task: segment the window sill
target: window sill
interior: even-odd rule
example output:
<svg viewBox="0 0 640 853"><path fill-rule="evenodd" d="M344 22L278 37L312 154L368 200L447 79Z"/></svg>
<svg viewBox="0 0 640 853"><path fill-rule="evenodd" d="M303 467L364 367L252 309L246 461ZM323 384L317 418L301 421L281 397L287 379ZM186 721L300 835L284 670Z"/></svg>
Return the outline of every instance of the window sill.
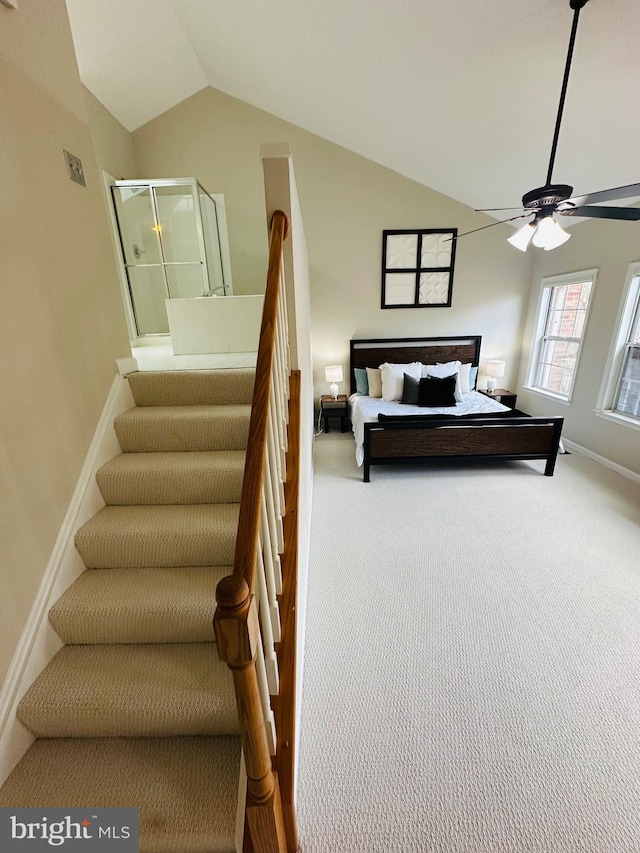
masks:
<svg viewBox="0 0 640 853"><path fill-rule="evenodd" d="M570 406L571 402L569 398L562 397L551 392L545 391L539 388L525 385L523 386L523 390L540 396L546 399L551 400L565 406Z"/></svg>
<svg viewBox="0 0 640 853"><path fill-rule="evenodd" d="M596 416L614 423L631 428L636 430L640 430L640 420L611 410L600 410L596 409L594 412Z"/></svg>

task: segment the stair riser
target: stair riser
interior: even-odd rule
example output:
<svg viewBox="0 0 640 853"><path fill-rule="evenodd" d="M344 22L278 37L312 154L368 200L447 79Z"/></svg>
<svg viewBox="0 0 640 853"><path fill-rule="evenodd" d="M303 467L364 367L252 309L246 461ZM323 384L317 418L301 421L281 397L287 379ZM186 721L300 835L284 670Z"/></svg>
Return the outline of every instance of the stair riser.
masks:
<svg viewBox="0 0 640 853"><path fill-rule="evenodd" d="M94 569L84 572L55 604L49 613L49 621L65 644L84 644L185 643L212 642L214 638L212 621L216 606L215 599L216 587L220 580L232 572L232 566L137 569Z"/></svg>
<svg viewBox="0 0 640 853"><path fill-rule="evenodd" d="M135 471L130 473L120 471L116 474L98 472L97 477L98 486L107 505L179 505L239 502L242 489L243 469L235 471L206 471L179 473L158 471L139 474Z"/></svg>
<svg viewBox="0 0 640 853"><path fill-rule="evenodd" d="M138 372L129 375L129 382L136 405L142 407L167 406L219 405L247 404L251 403L255 376L255 371L251 369L245 370Z"/></svg>
<svg viewBox="0 0 640 853"><path fill-rule="evenodd" d="M18 711L17 716L21 723L37 738L81 738L104 737L168 737L238 735L238 723L230 714L227 720L216 720L214 716L215 708L203 707L196 719L192 719L188 722L181 718L171 720L166 712L161 715L149 713L142 721L139 715L130 718L119 708L116 715L110 716L100 707L85 705L77 717L59 717L55 721L35 720L31 719L28 714Z"/></svg>
<svg viewBox="0 0 640 853"><path fill-rule="evenodd" d="M196 423L172 418L162 422L155 422L153 431L141 417L133 420L123 415L114 422L115 431L122 450L127 453L175 452L225 450L246 450L248 437L249 419L244 415L222 419L204 419Z"/></svg>
<svg viewBox="0 0 640 853"><path fill-rule="evenodd" d="M235 532L225 533L212 533L195 539L187 533L175 531L159 537L154 531L143 531L134 536L117 538L110 536L89 539L76 538L76 546L87 568L106 569L145 568L156 567L229 565L233 563L235 547Z"/></svg>
<svg viewBox="0 0 640 853"><path fill-rule="evenodd" d="M174 645L67 646L59 652L24 696L18 707L18 719L37 737L157 737L238 734L238 724L230 674L225 664L219 661L215 643Z"/></svg>
<svg viewBox="0 0 640 853"><path fill-rule="evenodd" d="M127 506L105 507L88 521L76 534L76 546L87 568L109 569L113 568L174 567L229 565L233 563L239 511L237 504L183 506Z"/></svg>

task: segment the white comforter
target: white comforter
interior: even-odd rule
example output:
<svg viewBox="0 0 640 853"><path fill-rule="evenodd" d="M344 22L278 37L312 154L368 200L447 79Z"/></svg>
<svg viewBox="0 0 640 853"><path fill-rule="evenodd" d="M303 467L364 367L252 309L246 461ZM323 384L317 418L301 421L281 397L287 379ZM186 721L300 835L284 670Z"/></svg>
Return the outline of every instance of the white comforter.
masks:
<svg viewBox="0 0 640 853"><path fill-rule="evenodd" d="M350 398L352 427L356 443L356 459L358 466L362 465L364 458L364 422L376 422L380 413L391 415L411 415L415 414L446 415L462 416L472 414L481 414L508 411L510 408L476 391L463 395L463 400L452 407L432 407L426 408L394 402L385 402L381 399L353 394Z"/></svg>

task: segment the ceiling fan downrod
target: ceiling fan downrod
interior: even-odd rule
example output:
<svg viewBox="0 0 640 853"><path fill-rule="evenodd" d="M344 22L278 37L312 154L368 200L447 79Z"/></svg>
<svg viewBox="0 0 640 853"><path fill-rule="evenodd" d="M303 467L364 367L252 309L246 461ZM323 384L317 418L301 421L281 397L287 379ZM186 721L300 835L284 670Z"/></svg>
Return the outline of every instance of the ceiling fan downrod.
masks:
<svg viewBox="0 0 640 853"><path fill-rule="evenodd" d="M562 86L553 140L546 182L546 186L550 186L558 141L570 71L578 24L580 11L586 4L589 0L569 0L570 7L574 10L574 14Z"/></svg>

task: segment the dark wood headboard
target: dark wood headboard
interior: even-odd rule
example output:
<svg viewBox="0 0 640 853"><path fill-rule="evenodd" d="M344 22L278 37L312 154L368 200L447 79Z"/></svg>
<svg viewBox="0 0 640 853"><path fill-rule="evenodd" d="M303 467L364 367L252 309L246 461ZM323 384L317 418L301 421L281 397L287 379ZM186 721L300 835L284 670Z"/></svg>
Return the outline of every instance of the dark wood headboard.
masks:
<svg viewBox="0 0 640 853"><path fill-rule="evenodd" d="M356 389L354 368L376 368L384 362L397 363L406 363L417 361L426 364L444 363L453 360L457 360L477 366L479 362L481 342L481 336L467 336L463 337L443 337L388 339L351 339L350 344L350 393L354 393Z"/></svg>

